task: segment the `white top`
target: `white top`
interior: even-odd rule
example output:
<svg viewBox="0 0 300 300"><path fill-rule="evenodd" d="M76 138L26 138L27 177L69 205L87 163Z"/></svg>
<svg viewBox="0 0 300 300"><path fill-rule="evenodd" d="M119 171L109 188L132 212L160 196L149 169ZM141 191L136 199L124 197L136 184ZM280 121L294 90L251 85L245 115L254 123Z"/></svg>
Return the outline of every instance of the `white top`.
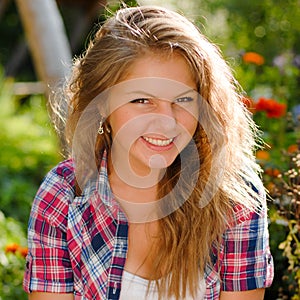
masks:
<svg viewBox="0 0 300 300"><path fill-rule="evenodd" d="M148 294L147 295L148 280L128 272L124 270L123 272L121 289L120 300L158 300L158 290L157 292L155 281L151 281L150 285ZM187 295L186 300L203 300L205 295L205 281L204 279L200 281L198 290L195 298L190 297L192 296ZM166 300L176 300L172 297Z"/></svg>

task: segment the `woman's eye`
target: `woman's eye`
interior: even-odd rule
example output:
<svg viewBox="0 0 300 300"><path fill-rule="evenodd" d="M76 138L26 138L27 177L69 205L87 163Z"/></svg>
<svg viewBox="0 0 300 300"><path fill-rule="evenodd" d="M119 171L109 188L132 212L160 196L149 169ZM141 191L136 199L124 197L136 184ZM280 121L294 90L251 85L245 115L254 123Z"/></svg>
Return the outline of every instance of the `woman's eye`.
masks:
<svg viewBox="0 0 300 300"><path fill-rule="evenodd" d="M137 98L139 99L135 99L131 101L130 102L130 103L134 103L143 104L149 103L149 99L145 98Z"/></svg>
<svg viewBox="0 0 300 300"><path fill-rule="evenodd" d="M179 103L192 102L194 99L191 97L185 96L187 97L181 97L176 99L175 102L175 103Z"/></svg>

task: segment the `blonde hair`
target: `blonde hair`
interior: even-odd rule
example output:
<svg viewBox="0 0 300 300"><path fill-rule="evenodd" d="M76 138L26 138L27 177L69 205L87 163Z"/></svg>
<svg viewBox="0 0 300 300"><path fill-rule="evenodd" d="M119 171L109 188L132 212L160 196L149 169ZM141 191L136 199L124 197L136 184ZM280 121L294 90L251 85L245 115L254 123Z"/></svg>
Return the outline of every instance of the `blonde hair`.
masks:
<svg viewBox="0 0 300 300"><path fill-rule="evenodd" d="M223 233L232 221L235 205L243 205L245 213L251 210L259 210L262 204L262 197L254 192L249 183L253 182L259 168L255 161L253 151L256 145L256 127L241 100L242 95L229 67L222 57L217 47L207 40L191 22L179 14L164 8L148 6L121 9L112 17L108 19L98 31L83 56L75 61L71 78L63 101L68 102L69 112L67 116L60 115L66 122L66 137L71 149L75 129L81 115L92 99L108 88L123 80L133 61L149 53L166 56L175 52L183 56L190 67L200 94L210 113L204 111L200 112L203 121L212 126L208 134L200 123L192 139L198 148L196 156L200 163L200 170L193 170L195 156L184 163L196 174L195 187L184 203L171 214L159 220L161 234L151 254L155 257L151 278L156 279L160 297L173 295L178 299L184 299L188 292L193 296L200 279L203 278L206 265L210 262L210 254L213 246L218 247ZM176 184L183 168L179 156L168 169L159 186L158 198L168 194L171 200L175 202L181 197L185 197L185 189L189 184L188 178L177 194L171 192ZM105 134L97 137L95 153L99 161L104 151L110 151L112 140L106 129ZM219 181L217 189L205 199L203 194L212 170L212 166ZM109 119L104 125L109 129ZM218 165L223 174L218 174ZM189 144L184 151L190 151ZM212 189L215 182L210 182ZM220 126L213 126L217 122Z"/></svg>

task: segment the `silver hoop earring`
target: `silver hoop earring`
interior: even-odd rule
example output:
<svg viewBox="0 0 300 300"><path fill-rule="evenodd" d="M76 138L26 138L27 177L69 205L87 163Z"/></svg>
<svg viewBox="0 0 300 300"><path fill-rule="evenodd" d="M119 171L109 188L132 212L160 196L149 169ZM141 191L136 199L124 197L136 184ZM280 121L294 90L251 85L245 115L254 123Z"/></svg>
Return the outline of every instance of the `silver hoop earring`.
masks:
<svg viewBox="0 0 300 300"><path fill-rule="evenodd" d="M99 124L98 133L100 135L102 135L104 132L103 123L103 119L102 117Z"/></svg>

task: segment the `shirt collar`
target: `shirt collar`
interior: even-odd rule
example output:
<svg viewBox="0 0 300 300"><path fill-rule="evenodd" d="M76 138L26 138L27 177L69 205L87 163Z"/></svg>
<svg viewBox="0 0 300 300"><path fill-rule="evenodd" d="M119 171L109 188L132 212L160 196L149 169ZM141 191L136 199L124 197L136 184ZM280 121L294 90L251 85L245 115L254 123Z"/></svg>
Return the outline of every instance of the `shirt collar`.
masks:
<svg viewBox="0 0 300 300"><path fill-rule="evenodd" d="M103 155L101 160L99 173L96 178L89 181L86 185L83 191L81 198L81 204L88 202L94 206L95 210L100 207L100 205L104 204L110 213L113 218L119 221L127 223L127 219L118 202L114 196L111 189L109 182L107 164L108 166L108 156L106 151L104 151Z"/></svg>

